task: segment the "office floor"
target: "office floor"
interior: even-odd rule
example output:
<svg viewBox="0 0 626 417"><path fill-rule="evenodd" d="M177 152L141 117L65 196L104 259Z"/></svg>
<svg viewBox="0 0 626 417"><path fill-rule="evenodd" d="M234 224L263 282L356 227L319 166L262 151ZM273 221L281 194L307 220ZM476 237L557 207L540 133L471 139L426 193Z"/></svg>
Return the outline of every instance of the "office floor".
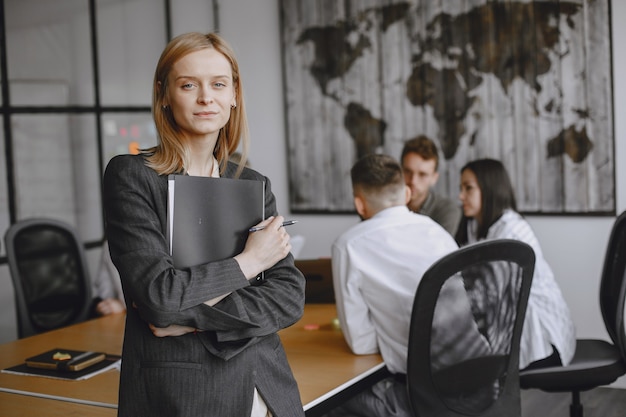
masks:
<svg viewBox="0 0 626 417"><path fill-rule="evenodd" d="M522 390L521 396L522 400L522 417L569 417L569 407L571 400L571 394L567 393L548 393L537 390ZM581 393L581 401L583 405L584 413L584 417L623 417L626 409L626 389L610 388L598 388Z"/></svg>

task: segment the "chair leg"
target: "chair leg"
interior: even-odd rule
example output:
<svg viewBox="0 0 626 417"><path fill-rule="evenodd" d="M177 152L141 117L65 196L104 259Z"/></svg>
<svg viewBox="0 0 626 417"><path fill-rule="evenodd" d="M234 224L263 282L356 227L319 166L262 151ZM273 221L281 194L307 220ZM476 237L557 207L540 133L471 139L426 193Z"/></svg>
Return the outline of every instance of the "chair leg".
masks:
<svg viewBox="0 0 626 417"><path fill-rule="evenodd" d="M578 391L573 391L572 394L572 402L570 406L570 417L583 417L583 407L580 401L580 392Z"/></svg>

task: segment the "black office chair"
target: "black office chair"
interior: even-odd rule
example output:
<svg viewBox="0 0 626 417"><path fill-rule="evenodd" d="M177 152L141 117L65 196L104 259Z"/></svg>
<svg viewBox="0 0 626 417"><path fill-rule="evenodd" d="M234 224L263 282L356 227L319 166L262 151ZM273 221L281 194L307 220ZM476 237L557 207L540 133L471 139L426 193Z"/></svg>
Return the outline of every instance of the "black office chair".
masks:
<svg viewBox="0 0 626 417"><path fill-rule="evenodd" d="M464 247L444 257L431 266L424 275L418 287L414 301L411 319L407 367L407 386L410 403L415 416L442 417L472 416L491 417L522 416L518 372L521 333L534 269L535 255L531 247L521 241L503 240L484 241Z"/></svg>
<svg viewBox="0 0 626 417"><path fill-rule="evenodd" d="M571 392L570 417L583 417L583 408L580 398L580 393L603 385L608 385L626 373L626 339L624 325L624 311L626 292L626 211L615 220L608 242L600 284L600 307L605 326L611 339L612 343L603 340L585 339L578 339L573 360L566 366L549 367L529 370L520 372L520 382L522 389L534 388L549 392Z"/></svg>
<svg viewBox="0 0 626 417"><path fill-rule="evenodd" d="M92 295L91 282L82 244L72 226L54 219L28 219L16 223L9 228L4 237L9 268L14 288L19 338L25 337L89 319L92 303Z"/></svg>

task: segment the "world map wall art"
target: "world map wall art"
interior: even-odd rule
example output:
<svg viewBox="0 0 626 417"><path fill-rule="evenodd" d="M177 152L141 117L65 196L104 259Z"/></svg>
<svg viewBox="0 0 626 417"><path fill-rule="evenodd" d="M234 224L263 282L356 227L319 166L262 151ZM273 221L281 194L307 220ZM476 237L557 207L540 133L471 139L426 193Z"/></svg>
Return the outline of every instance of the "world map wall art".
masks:
<svg viewBox="0 0 626 417"><path fill-rule="evenodd" d="M511 176L520 212L531 214L576 214L613 215L615 211L615 177L610 10L609 0L532 1L440 0L280 0L290 199L290 210L297 213L354 213L349 170L356 160L369 153L385 153L399 159L404 141L423 134L433 139L440 149L440 176L435 191L457 200L461 167L470 160L487 157L502 160Z"/></svg>

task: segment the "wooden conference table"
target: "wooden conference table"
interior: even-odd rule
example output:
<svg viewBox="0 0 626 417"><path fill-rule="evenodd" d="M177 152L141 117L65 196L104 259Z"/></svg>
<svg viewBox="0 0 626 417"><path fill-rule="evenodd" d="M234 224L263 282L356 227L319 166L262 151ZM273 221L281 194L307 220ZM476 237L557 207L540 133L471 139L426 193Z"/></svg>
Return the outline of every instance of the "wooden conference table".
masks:
<svg viewBox="0 0 626 417"><path fill-rule="evenodd" d="M283 330L279 333L287 354L288 359L299 388L306 415L311 417L322 415L342 401L367 386L376 382L388 374L380 355L354 355L347 345L341 332L333 322L336 317L336 309L334 304L306 304L303 318L291 327Z"/></svg>
<svg viewBox="0 0 626 417"><path fill-rule="evenodd" d="M337 314L333 304L306 304L303 318L291 327L280 332L290 365L297 381L307 416L319 416L346 397L383 377L387 373L380 355L353 355L344 340L340 330L332 323ZM103 373L83 381L66 381L44 378L0 373L0 416L28 416L37 415L44 411L46 416L116 416L119 372L114 370ZM0 370L25 362L25 358L59 347L78 350L95 350L115 354L121 354L125 315L119 314L96 319L0 345Z"/></svg>

